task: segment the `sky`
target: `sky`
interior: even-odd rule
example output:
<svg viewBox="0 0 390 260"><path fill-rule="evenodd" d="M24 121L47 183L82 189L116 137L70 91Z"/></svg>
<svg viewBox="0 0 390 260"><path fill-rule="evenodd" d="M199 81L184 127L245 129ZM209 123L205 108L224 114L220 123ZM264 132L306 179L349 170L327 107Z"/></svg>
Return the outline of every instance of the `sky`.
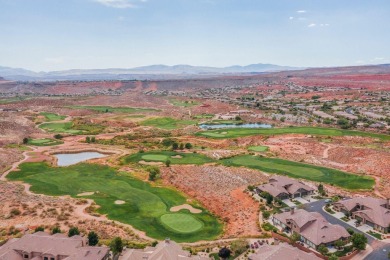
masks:
<svg viewBox="0 0 390 260"><path fill-rule="evenodd" d="M0 0L0 66L23 68L38 71L48 71L73 69L126 68L156 64L176 65L183 64L218 67L264 63L301 67L322 67L390 63L390 0L174 0Z"/></svg>

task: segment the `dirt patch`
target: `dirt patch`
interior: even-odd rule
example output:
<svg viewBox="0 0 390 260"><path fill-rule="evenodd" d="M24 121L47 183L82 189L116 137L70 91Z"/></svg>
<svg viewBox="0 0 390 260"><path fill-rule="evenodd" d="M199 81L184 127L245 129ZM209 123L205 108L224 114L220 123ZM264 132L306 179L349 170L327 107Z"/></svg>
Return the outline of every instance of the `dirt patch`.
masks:
<svg viewBox="0 0 390 260"><path fill-rule="evenodd" d="M125 203L125 201L120 200L116 200L114 203L118 205L126 204Z"/></svg>
<svg viewBox="0 0 390 260"><path fill-rule="evenodd" d="M86 192L82 193L76 195L78 196L90 196L94 194L96 192Z"/></svg>
<svg viewBox="0 0 390 260"><path fill-rule="evenodd" d="M170 211L173 212L177 212L183 209L186 209L190 211L191 213L198 214L202 212L202 210L198 209L195 208L188 204L182 204L184 205L174 206L176 207L171 207Z"/></svg>

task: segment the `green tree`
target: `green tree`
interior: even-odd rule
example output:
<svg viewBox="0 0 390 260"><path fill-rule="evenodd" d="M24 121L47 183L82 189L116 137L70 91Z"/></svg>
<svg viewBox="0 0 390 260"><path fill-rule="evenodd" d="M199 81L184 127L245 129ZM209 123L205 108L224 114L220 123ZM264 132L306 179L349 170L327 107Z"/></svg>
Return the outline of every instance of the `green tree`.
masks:
<svg viewBox="0 0 390 260"><path fill-rule="evenodd" d="M115 257L116 255L121 253L123 249L123 243L121 238L120 237L116 237L111 241L110 245L110 249L112 252Z"/></svg>
<svg viewBox="0 0 390 260"><path fill-rule="evenodd" d="M184 144L182 143L180 143L179 148L181 150L185 149L184 148Z"/></svg>
<svg viewBox="0 0 390 260"><path fill-rule="evenodd" d="M339 258L334 254L333 254L329 256L328 259L329 260L339 260Z"/></svg>
<svg viewBox="0 0 390 260"><path fill-rule="evenodd" d="M51 232L53 234L61 233L61 231L60 227L56 226L54 227L53 228Z"/></svg>
<svg viewBox="0 0 390 260"><path fill-rule="evenodd" d="M73 227L69 229L68 233L68 237L73 237L71 236L79 235L80 233L77 227Z"/></svg>
<svg viewBox="0 0 390 260"><path fill-rule="evenodd" d="M169 167L170 167L171 161L170 160L166 160L165 163L166 166Z"/></svg>
<svg viewBox="0 0 390 260"><path fill-rule="evenodd" d="M55 137L53 138L57 139L61 139L64 137L60 134L57 134L53 136Z"/></svg>
<svg viewBox="0 0 390 260"><path fill-rule="evenodd" d="M325 194L325 192L323 184L319 184L318 187L318 191L320 195L324 196Z"/></svg>
<svg viewBox="0 0 390 260"><path fill-rule="evenodd" d="M172 149L175 150L177 150L179 147L178 143L176 142L175 141L172 145Z"/></svg>
<svg viewBox="0 0 390 260"><path fill-rule="evenodd" d="M147 170L149 173L149 180L151 181L155 181L158 177L160 173L160 169L157 167L155 166L151 166L147 168Z"/></svg>
<svg viewBox="0 0 390 260"><path fill-rule="evenodd" d="M185 146L186 149L192 149L192 147L193 147L191 143L186 143Z"/></svg>
<svg viewBox="0 0 390 260"><path fill-rule="evenodd" d="M92 231L88 233L88 245L90 246L94 246L98 244L99 240L99 238L97 234L93 231Z"/></svg>
<svg viewBox="0 0 390 260"><path fill-rule="evenodd" d="M236 116L235 119L237 121L241 121L242 120L240 116Z"/></svg>
<svg viewBox="0 0 390 260"><path fill-rule="evenodd" d="M89 143L91 142L89 141L91 141L89 136L86 137L86 142Z"/></svg>
<svg viewBox="0 0 390 260"><path fill-rule="evenodd" d="M290 239L292 243L296 243L296 242L300 241L301 236L297 233L293 233L290 238Z"/></svg>
<svg viewBox="0 0 390 260"><path fill-rule="evenodd" d="M262 214L262 215L264 219L268 219L270 216L270 212L268 211L264 211Z"/></svg>
<svg viewBox="0 0 390 260"><path fill-rule="evenodd" d="M96 142L96 139L94 135L92 138L91 136L91 142L94 143Z"/></svg>
<svg viewBox="0 0 390 260"><path fill-rule="evenodd" d="M363 234L358 233L354 233L352 236L351 241L352 241L352 245L356 248L360 250L365 250L367 242L368 242L367 237Z"/></svg>
<svg viewBox="0 0 390 260"><path fill-rule="evenodd" d="M44 227L43 226L39 226L35 228L34 232L37 232L44 231Z"/></svg>
<svg viewBox="0 0 390 260"><path fill-rule="evenodd" d="M23 137L23 144L27 144L29 140L26 136L24 139Z"/></svg>
<svg viewBox="0 0 390 260"><path fill-rule="evenodd" d="M327 247L323 245L320 245L318 248L318 252L319 252L324 255L328 253L329 251Z"/></svg>
<svg viewBox="0 0 390 260"><path fill-rule="evenodd" d="M218 255L220 258L224 259L228 259L230 257L231 253L231 252L228 248L224 247L225 248L220 249Z"/></svg>
<svg viewBox="0 0 390 260"><path fill-rule="evenodd" d="M340 240L335 241L334 246L335 244L335 247L339 249L343 247L345 244L345 242L344 241L339 239Z"/></svg>

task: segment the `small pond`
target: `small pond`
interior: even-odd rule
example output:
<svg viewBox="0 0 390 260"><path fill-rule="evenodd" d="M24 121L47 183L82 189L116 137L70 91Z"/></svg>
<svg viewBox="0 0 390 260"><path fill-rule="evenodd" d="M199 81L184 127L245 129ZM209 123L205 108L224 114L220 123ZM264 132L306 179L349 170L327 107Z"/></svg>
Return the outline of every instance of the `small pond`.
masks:
<svg viewBox="0 0 390 260"><path fill-rule="evenodd" d="M103 154L96 152L82 152L78 153L62 154L57 154L53 155L57 158L57 165L60 166L67 166L79 163L80 162L85 161L90 159L101 158L107 156Z"/></svg>
<svg viewBox="0 0 390 260"><path fill-rule="evenodd" d="M245 124L203 124L199 125L200 128L205 129L213 129L230 128L272 128L272 126L268 124L251 123L247 123Z"/></svg>

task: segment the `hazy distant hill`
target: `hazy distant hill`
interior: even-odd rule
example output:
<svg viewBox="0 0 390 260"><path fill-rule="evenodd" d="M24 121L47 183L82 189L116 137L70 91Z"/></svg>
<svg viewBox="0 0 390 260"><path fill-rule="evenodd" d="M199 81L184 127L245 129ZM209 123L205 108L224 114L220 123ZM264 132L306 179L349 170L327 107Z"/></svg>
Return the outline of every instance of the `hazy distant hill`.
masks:
<svg viewBox="0 0 390 260"><path fill-rule="evenodd" d="M175 75L179 78L193 77L197 76L233 74L239 74L258 73L271 72L302 69L292 67L269 64L253 64L246 66L239 66L237 65L223 68L199 66L183 65L168 66L166 65L155 65L125 69L116 68L102 69L77 69L60 71L42 72L36 72L18 68L0 67L0 76L10 80L89 80L136 79L155 78L156 75L164 76L165 75ZM146 75L155 75L149 77Z"/></svg>

